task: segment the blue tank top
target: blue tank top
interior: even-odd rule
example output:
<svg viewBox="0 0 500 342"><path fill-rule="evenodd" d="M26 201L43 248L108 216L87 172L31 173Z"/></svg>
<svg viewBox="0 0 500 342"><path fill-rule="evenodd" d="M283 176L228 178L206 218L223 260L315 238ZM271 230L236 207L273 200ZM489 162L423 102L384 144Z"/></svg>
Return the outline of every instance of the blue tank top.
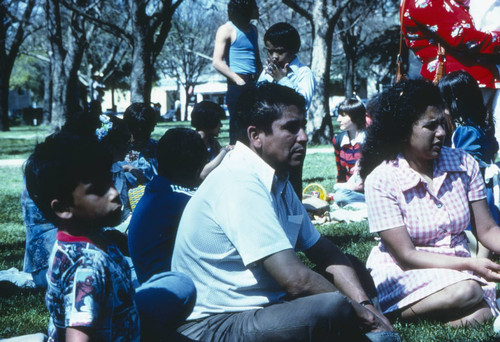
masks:
<svg viewBox="0 0 500 342"><path fill-rule="evenodd" d="M253 28L247 33L242 31L231 22L230 22L236 32L236 38L229 48L229 53L228 64L232 71L239 74L257 74L256 50L258 49L257 34Z"/></svg>

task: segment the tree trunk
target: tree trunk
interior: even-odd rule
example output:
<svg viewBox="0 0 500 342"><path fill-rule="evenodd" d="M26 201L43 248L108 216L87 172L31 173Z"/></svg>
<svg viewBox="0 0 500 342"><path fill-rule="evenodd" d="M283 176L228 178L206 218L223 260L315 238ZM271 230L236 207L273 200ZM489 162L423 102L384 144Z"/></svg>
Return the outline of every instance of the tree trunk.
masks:
<svg viewBox="0 0 500 342"><path fill-rule="evenodd" d="M52 62L53 63L51 84L52 83L51 122L51 126L55 129L59 129L64 125L65 121L65 115L67 111L66 101L67 95L67 79L63 69L63 65L62 61L58 62L55 58Z"/></svg>
<svg viewBox="0 0 500 342"><path fill-rule="evenodd" d="M130 77L131 83L131 103L140 102L148 104L150 103L152 82L152 67L150 64L151 53L145 45L145 41L143 39L135 38L133 53L132 69ZM136 37L140 35L137 32Z"/></svg>
<svg viewBox="0 0 500 342"><path fill-rule="evenodd" d="M7 73L7 70L0 70L0 107L1 123L1 127L2 131L9 131L10 129L9 118L8 114L9 114L8 102L9 88L9 84L10 72ZM5 69L3 66L1 69Z"/></svg>
<svg viewBox="0 0 500 342"><path fill-rule="evenodd" d="M12 17L8 19L7 6L11 5L6 1L0 2L0 83L0 126L2 131L9 131L10 128L8 112L8 101L10 78L15 60L18 54L20 46L24 40L24 29L28 22L34 6L34 0L30 0L25 4L23 16L13 21ZM7 32L9 32L10 44L10 50L7 49L8 45L7 38Z"/></svg>
<svg viewBox="0 0 500 342"><path fill-rule="evenodd" d="M142 102L148 104L150 103L152 80L152 67L151 63L152 37L149 33L150 19L145 13L145 1L129 0L129 4L131 12L132 21L133 41L132 66L131 75L131 103Z"/></svg>
<svg viewBox="0 0 500 342"><path fill-rule="evenodd" d="M185 108L181 109L181 121L188 121L188 103L189 105L191 95L190 94L190 86L186 84L184 87L185 97L186 101L185 99L184 107Z"/></svg>
<svg viewBox="0 0 500 342"><path fill-rule="evenodd" d="M344 81L345 92L344 94L346 98L350 98L353 96L354 92L354 88L355 68L355 60L352 55L347 53L347 50L346 53L346 65Z"/></svg>
<svg viewBox="0 0 500 342"><path fill-rule="evenodd" d="M52 89L51 70L52 66L49 60L49 67L45 69L44 76L44 88L43 111L43 118L42 123L46 125L46 124L50 124L51 118L52 93Z"/></svg>
<svg viewBox="0 0 500 342"><path fill-rule="evenodd" d="M311 67L313 74L317 76L317 84L311 106L308 112L308 124L307 131L311 143L316 144L324 144L329 143L333 134L333 127L330 116L328 84L330 84L330 75L332 35L329 26L328 19L322 15L324 9L321 1L316 2L313 10L314 24L313 45Z"/></svg>
<svg viewBox="0 0 500 342"><path fill-rule="evenodd" d="M2 46L0 48L0 119L0 126L2 131L9 131L8 103L9 83L10 74L8 66L7 58L7 53L5 45L6 33L6 28L4 23L6 20L6 11L3 5L4 4L0 4L0 41L2 42Z"/></svg>
<svg viewBox="0 0 500 342"><path fill-rule="evenodd" d="M46 12L48 27L48 33L50 45L50 50L49 54L51 66L52 101L51 106L51 124L54 129L61 128L65 121L66 105L66 75L64 71L64 65L63 61L65 52L63 48L62 39L62 33L60 12L59 3L57 0L47 0L46 5Z"/></svg>
<svg viewBox="0 0 500 342"><path fill-rule="evenodd" d="M59 0L47 0L47 15L49 38L51 49L49 56L52 67L52 110L51 114L52 122L52 127L56 129L61 128L65 123L67 113L81 110L79 105L78 88L79 84L77 73L81 63L87 40L87 35L92 35L93 28L91 25L86 27L84 19L73 14L68 27L69 32L67 41L63 44L61 14L59 6Z"/></svg>

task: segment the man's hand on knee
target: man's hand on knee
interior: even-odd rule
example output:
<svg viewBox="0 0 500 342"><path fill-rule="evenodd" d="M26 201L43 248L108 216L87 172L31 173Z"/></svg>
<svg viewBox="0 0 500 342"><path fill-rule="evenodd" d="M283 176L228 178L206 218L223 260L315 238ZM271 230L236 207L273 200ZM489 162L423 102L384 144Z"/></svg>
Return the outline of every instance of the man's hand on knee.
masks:
<svg viewBox="0 0 500 342"><path fill-rule="evenodd" d="M388 319L381 313L372 305L363 306L353 301L351 303L357 316L358 317L361 331L366 332L391 331L395 330L394 329Z"/></svg>

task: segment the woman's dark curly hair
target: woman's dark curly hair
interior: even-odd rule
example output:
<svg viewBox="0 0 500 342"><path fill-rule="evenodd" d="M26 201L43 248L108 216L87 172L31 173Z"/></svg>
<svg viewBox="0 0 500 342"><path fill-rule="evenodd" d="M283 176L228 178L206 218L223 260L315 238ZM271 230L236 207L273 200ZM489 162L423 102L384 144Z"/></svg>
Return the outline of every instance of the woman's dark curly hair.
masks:
<svg viewBox="0 0 500 342"><path fill-rule="evenodd" d="M411 134L414 123L419 120L422 114L426 111L427 107L432 106L441 109L443 105L438 87L425 80L407 80L396 84L385 92L376 96L375 104L371 104L373 122L367 129L367 134L365 142L362 149L362 156L360 162L360 175L364 180L374 168L384 161L394 160L398 154L402 152Z"/></svg>
<svg viewBox="0 0 500 342"><path fill-rule="evenodd" d="M228 19L232 22L238 27L244 26L248 24L252 18L253 10L258 7L255 0L230 0L228 4Z"/></svg>

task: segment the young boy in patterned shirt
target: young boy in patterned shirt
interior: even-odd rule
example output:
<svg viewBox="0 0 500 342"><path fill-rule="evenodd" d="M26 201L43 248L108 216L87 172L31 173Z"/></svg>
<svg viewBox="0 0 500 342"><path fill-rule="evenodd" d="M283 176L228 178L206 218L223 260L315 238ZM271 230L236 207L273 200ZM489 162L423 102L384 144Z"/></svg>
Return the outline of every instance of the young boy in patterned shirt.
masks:
<svg viewBox="0 0 500 342"><path fill-rule="evenodd" d="M52 135L36 147L34 152L27 161L25 169L26 183L29 194L44 216L58 227L57 238L50 257L47 279L48 285L46 296L46 304L50 313L49 341L140 341L140 335L138 310L134 301L134 290L131 282L129 266L120 250L101 229L120 223L121 205L119 194L113 186L111 171L112 160L96 140L88 137L79 137L63 132Z"/></svg>

